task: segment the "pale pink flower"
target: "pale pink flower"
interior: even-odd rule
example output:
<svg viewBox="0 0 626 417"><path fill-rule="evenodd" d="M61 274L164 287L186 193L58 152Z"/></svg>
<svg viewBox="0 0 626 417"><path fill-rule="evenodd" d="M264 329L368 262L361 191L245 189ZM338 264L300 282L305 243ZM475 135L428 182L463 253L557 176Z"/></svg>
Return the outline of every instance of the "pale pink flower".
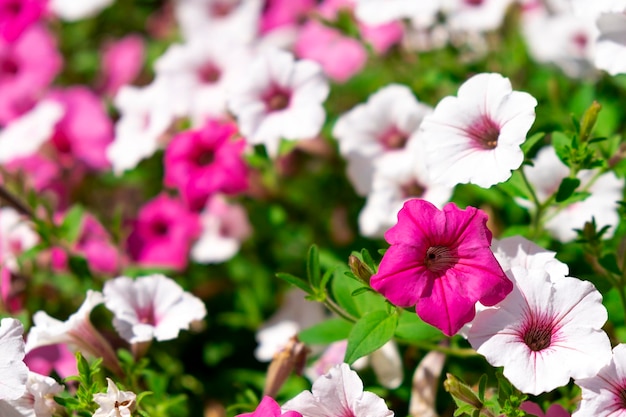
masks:
<svg viewBox="0 0 626 417"><path fill-rule="evenodd" d="M25 393L28 374L28 370L23 360L25 353L25 347L23 337L23 326L18 320L10 318L3 318L0 323L0 351L3 353L0 356L0 400L15 400L21 397Z"/></svg>
<svg viewBox="0 0 626 417"><path fill-rule="evenodd" d="M282 410L292 410L301 413L303 417L325 417L329 416L344 417L365 417L369 416L386 417L391 417L395 414L387 408L384 400L371 392L363 391L363 384L357 373L351 370L348 364L343 363L334 367L326 374L317 379L313 384L311 391L304 391L283 405Z"/></svg>
<svg viewBox="0 0 626 417"><path fill-rule="evenodd" d="M461 183L473 183L485 188L507 180L511 175L511 171L520 167L524 157L520 145L525 141L526 135L535 119L536 99L526 92L513 91L509 79L495 73L483 73L474 76L465 82L459 89L457 97L447 96L438 103L433 113L425 117L420 126L427 161L434 180L452 186Z"/></svg>
<svg viewBox="0 0 626 417"><path fill-rule="evenodd" d="M513 291L495 308L482 311L478 313L469 333L469 342L492 366L504 366L503 373L515 387L526 393L537 395L567 384L570 378L585 378L596 374L610 359L610 340L601 328L608 318L606 309L602 304L602 296L590 282L568 277L552 280L545 271L512 267L509 276L516 283Z"/></svg>
<svg viewBox="0 0 626 417"><path fill-rule="evenodd" d="M93 395L93 401L99 405L99 407L95 412L92 417L131 417L135 407L136 394L130 391L120 391L114 382L109 378L107 378L107 383L108 385L106 393L97 393Z"/></svg>
<svg viewBox="0 0 626 417"><path fill-rule="evenodd" d="M26 29L30 27L39 20L45 11L47 0L0 0L0 37L9 42L13 42L21 36Z"/></svg>
<svg viewBox="0 0 626 417"><path fill-rule="evenodd" d="M51 12L62 19L68 21L75 21L91 17L97 15L102 10L112 4L115 0L82 0L78 1L72 0L48 0Z"/></svg>
<svg viewBox="0 0 626 417"><path fill-rule="evenodd" d="M189 210L179 199L173 198L165 194L161 194L142 206L139 212L135 227L128 240L128 248L131 256L141 265L167 267L179 270L184 269L188 262L189 251L192 243L200 233L201 228L198 214Z"/></svg>
<svg viewBox="0 0 626 417"><path fill-rule="evenodd" d="M10 207L0 207L0 266L5 267L12 271L17 272L18 268L17 258L22 253L33 247L39 242L39 238L32 225L25 217L21 215L14 209Z"/></svg>
<svg viewBox="0 0 626 417"><path fill-rule="evenodd" d="M519 408L524 411L537 417L571 417L571 414L567 411L559 404L552 404L545 413L543 411L539 405L530 401L526 401L521 404Z"/></svg>
<svg viewBox="0 0 626 417"><path fill-rule="evenodd" d="M454 334L465 324L472 320L475 314L475 304L479 301L484 305L494 305L502 300L512 289L512 283L507 278L490 249L492 234L486 226L487 214L473 207L462 210L452 203L447 204L441 211L425 200L414 199L407 201L399 212L397 224L385 233L385 238L391 245L383 257L378 271L371 279L371 286L394 304L403 307L416 306L416 312L421 319L438 328L449 337Z"/></svg>
<svg viewBox="0 0 626 417"><path fill-rule="evenodd" d="M217 263L226 261L236 255L243 241L249 237L252 231L245 208L238 204L230 203L221 195L216 195L209 199L206 206L200 215L200 221L202 225L202 233L191 249L191 257L194 262L203 263Z"/></svg>
<svg viewBox="0 0 626 417"><path fill-rule="evenodd" d="M62 57L57 49L54 37L42 26L34 25L21 35L18 40L13 43L8 43L0 39L0 92L0 124L4 125L32 108L40 96L53 80L61 69L62 63Z"/></svg>
<svg viewBox="0 0 626 417"><path fill-rule="evenodd" d="M0 164L10 163L20 158L29 157L36 153L43 144L51 138L55 130L56 123L62 119L65 111L62 105L52 100L48 99L41 101L31 110L10 121L0 133Z"/></svg>
<svg viewBox="0 0 626 417"><path fill-rule="evenodd" d="M598 176L598 170L583 170L577 175L581 182L579 189L588 191L592 194L582 201L575 202L564 208L550 207L545 211L546 220L545 227L555 238L562 242L572 241L577 235L575 229L582 229L585 223L595 218L598 227L610 226L605 236L611 237L619 221L616 202L622 199L622 194L624 186L624 179L618 178L611 171ZM562 179L569 175L569 169L558 157L553 147L549 146L541 149L535 157L533 166L524 166L524 172L530 183L534 188L537 197L542 204L557 191ZM525 200L518 200L520 204L532 210L533 206Z"/></svg>
<svg viewBox="0 0 626 417"><path fill-rule="evenodd" d="M121 372L116 355L108 341L95 329L90 320L91 311L103 302L103 295L99 292L88 290L85 300L77 312L73 314L64 322L50 316L44 311L37 311L33 317L33 324L27 337L26 348L27 353L39 347L63 343L68 345L70 349L80 351L85 354L95 357L103 358L104 365L115 372Z"/></svg>
<svg viewBox="0 0 626 417"><path fill-rule="evenodd" d="M281 138L289 140L314 138L320 131L325 119L325 111L322 105L329 92L329 86L319 65L311 61L305 60L296 61L290 53L274 49L270 49L263 52L252 64L248 76L241 80L241 85L233 94L229 103L231 109L235 115L241 132L250 144L264 144L270 157L277 157Z"/></svg>
<svg viewBox="0 0 626 417"><path fill-rule="evenodd" d="M264 396L262 400L259 404L254 412L250 413L246 413L237 415L236 417L302 417L302 415L295 411L290 411L282 412L280 406L274 399L268 396Z"/></svg>
<svg viewBox="0 0 626 417"><path fill-rule="evenodd" d="M372 186L375 161L386 153L400 150L405 148L411 135L416 132L425 116L433 111L430 107L417 101L409 88L405 86L396 84L390 84L371 95L366 103L360 104L339 117L332 131L333 135L338 139L340 152L348 161L347 175L355 187L358 194L365 196L372 190ZM415 148L415 152L421 151Z"/></svg>
<svg viewBox="0 0 626 417"><path fill-rule="evenodd" d="M236 139L237 127L234 123L222 123L216 120L208 120L202 128L184 131L174 136L166 149L164 157L165 172L164 177L164 183L167 187L178 189L181 195L189 207L193 210L199 210L204 207L209 197L219 192L227 194L236 194L246 190L248 186L248 169L243 159L246 142L240 138Z"/></svg>
<svg viewBox="0 0 626 417"><path fill-rule="evenodd" d="M336 82L343 83L361 71L367 62L367 52L364 46L355 39L344 35L339 31L316 21L310 21L303 26L298 35L294 48L294 52L299 58L306 59L319 63L328 77Z"/></svg>
<svg viewBox="0 0 626 417"><path fill-rule="evenodd" d="M130 84L139 74L144 64L145 47L145 43L141 35L131 34L106 45L103 51L101 59L102 89L106 95L114 96L123 85Z"/></svg>
<svg viewBox="0 0 626 417"><path fill-rule="evenodd" d="M138 278L134 280L124 276L107 281L104 285L103 293L106 307L114 313L113 325L123 339L132 344L151 341L153 338L159 341L175 339L181 330L187 330L192 322L202 320L206 315L206 307L202 301L190 293L185 291L173 280L163 275L157 274Z"/></svg>
<svg viewBox="0 0 626 417"><path fill-rule="evenodd" d="M626 390L626 353L626 344L618 344L613 350L610 362L596 373L585 378L576 378L575 383L582 388L582 399L578 408L572 415L574 417L621 417L626 415L626 401L623 394Z"/></svg>

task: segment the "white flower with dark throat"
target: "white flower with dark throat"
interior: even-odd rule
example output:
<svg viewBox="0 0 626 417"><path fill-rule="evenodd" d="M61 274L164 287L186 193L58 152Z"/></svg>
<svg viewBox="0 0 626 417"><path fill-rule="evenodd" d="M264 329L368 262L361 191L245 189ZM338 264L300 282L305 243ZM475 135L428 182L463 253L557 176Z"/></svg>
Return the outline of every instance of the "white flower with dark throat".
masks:
<svg viewBox="0 0 626 417"><path fill-rule="evenodd" d="M264 50L252 64L249 71L241 81L240 87L233 91L228 105L237 118L237 122L241 132L250 144L264 144L270 157L277 157L281 138L289 140L304 139L311 139L319 134L325 119L325 111L322 105L329 93L329 86L321 68L317 63L307 60L296 61L292 54L274 49Z"/></svg>
<svg viewBox="0 0 626 417"><path fill-rule="evenodd" d="M567 384L570 378L586 378L594 375L610 360L611 345L608 337L602 328L608 317L607 311L602 302L602 296L591 283L570 277L553 280L542 270L513 267L507 275L515 284L513 291L495 308L478 312L469 332L469 342L492 366L504 366L503 373L513 385L525 393L537 395Z"/></svg>
<svg viewBox="0 0 626 417"><path fill-rule="evenodd" d="M420 127L429 170L433 176L433 180L451 186L461 183L473 183L485 188L507 180L511 175L511 171L520 167L524 157L520 145L525 141L526 135L535 119L536 99L526 92L513 91L509 79L495 73L483 73L474 76L465 82L459 89L457 97L446 97L439 102L433 113L425 117Z"/></svg>
<svg viewBox="0 0 626 417"><path fill-rule="evenodd" d="M160 341L175 339L181 330L188 329L192 322L202 320L206 315L206 307L202 301L190 293L185 291L173 280L162 275L156 274L151 276L140 277L135 280L122 276L106 282L103 289L105 306L114 313L113 324L121 337L132 344L150 341L154 338Z"/></svg>
<svg viewBox="0 0 626 417"><path fill-rule="evenodd" d="M93 401L97 403L99 407L92 416L94 417L131 417L135 407L136 397L135 393L128 391L120 391L114 382L109 378L107 378L107 383L108 385L106 393L97 393L93 395Z"/></svg>

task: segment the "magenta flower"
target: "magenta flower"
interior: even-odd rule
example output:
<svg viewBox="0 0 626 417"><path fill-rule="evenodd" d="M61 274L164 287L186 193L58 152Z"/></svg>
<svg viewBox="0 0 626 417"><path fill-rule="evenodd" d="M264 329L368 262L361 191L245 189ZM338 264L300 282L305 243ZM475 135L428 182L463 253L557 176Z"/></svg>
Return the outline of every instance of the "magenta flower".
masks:
<svg viewBox="0 0 626 417"><path fill-rule="evenodd" d="M218 192L233 194L243 191L247 188L247 167L242 157L246 141L231 139L237 130L236 125L211 120L201 129L183 132L174 137L166 150L164 158L165 168L164 185L180 190L182 197L193 210L203 209L208 197Z"/></svg>
<svg viewBox="0 0 626 417"><path fill-rule="evenodd" d="M101 59L102 87L103 92L108 95L114 96L121 87L132 82L140 73L144 63L145 45L143 38L138 35L129 35L105 46Z"/></svg>
<svg viewBox="0 0 626 417"><path fill-rule="evenodd" d="M19 38L24 31L31 25L39 20L45 10L47 0L0 0L0 37L7 41L12 42Z"/></svg>
<svg viewBox="0 0 626 417"><path fill-rule="evenodd" d="M477 301L490 307L503 299L514 288L495 258L490 248L492 234L486 226L487 215L482 211L473 207L462 210L452 203L447 204L442 211L425 200L414 199L406 202L398 214L398 223L385 233L385 238L391 245L381 261L378 273L371 277L371 286L393 303L402 307L416 306L416 312L421 319L438 328L448 336L455 334L464 324L472 320L475 314L475 305Z"/></svg>
<svg viewBox="0 0 626 417"><path fill-rule="evenodd" d="M296 411L287 411L283 413L282 412L280 407L274 399L266 395L253 413L246 413L237 415L236 417L298 417L302 417L302 414Z"/></svg>
<svg viewBox="0 0 626 417"><path fill-rule="evenodd" d="M192 241L199 235L201 228L198 215L188 210L181 201L162 194L153 199L141 208L136 223L135 229L129 238L129 251L132 257L139 263L146 266L154 266L167 267L180 270L187 265L189 252Z"/></svg>

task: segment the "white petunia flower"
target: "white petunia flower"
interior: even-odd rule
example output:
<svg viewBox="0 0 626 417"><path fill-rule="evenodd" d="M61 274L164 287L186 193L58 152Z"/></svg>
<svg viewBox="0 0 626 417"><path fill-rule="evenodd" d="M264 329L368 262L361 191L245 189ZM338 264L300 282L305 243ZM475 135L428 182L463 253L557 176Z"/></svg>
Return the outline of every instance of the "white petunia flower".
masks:
<svg viewBox="0 0 626 417"><path fill-rule="evenodd" d="M14 209L10 207L2 207L0 210L0 267L6 267L15 272L18 268L17 257L23 252L35 246L39 240L38 234L33 229L32 225Z"/></svg>
<svg viewBox="0 0 626 417"><path fill-rule="evenodd" d="M366 195L372 190L372 185L375 161L384 154L404 149L410 137L419 127L424 117L432 112L432 108L417 101L410 89L404 85L392 84L379 90L368 98L366 103L358 105L339 117L333 129L333 135L337 138L341 155L347 159L348 163L347 174L359 195Z"/></svg>
<svg viewBox="0 0 626 417"><path fill-rule="evenodd" d="M442 0L443 3L442 8L446 15L446 19L451 29L463 31L475 31L480 32L494 30L498 28L502 23L506 12L508 8L515 0L483 0L479 1L457 0Z"/></svg>
<svg viewBox="0 0 626 417"><path fill-rule="evenodd" d="M254 353L255 358L262 362L271 361L275 354L283 350L291 338L296 335L301 330L314 325L328 318L322 304L306 300L304 291L297 289L293 289L285 294L285 298L281 306L267 322L263 324L256 334L256 338L258 345Z"/></svg>
<svg viewBox="0 0 626 417"><path fill-rule="evenodd" d="M614 173L610 172L597 176L597 170L584 170L577 175L581 182L579 189L585 189L592 194L584 200L576 202L563 209L551 207L546 210L546 219L545 228L557 239L562 242L570 241L576 238L577 234L574 229L582 229L585 223L595 218L598 227L610 226L606 236L612 236L615 226L620 222L616 202L622 199L622 191L624 187L624 180L616 177ZM569 169L558 157L553 147L549 146L541 149L537 154L533 162L533 166L524 166L524 173L535 190L538 200L543 203L558 190L561 181L569 175ZM533 208L526 200L519 200L520 204L531 209Z"/></svg>
<svg viewBox="0 0 626 417"><path fill-rule="evenodd" d="M33 324L27 337L26 348L27 353L39 347L57 344L67 344L70 349L77 350L94 357L101 357L105 366L115 372L121 372L116 355L108 341L95 329L90 320L91 311L104 301L102 293L96 291L88 290L85 300L77 312L73 314L64 322L50 316L45 311L39 311L33 315Z"/></svg>
<svg viewBox="0 0 626 417"><path fill-rule="evenodd" d="M131 343L149 342L154 338L159 341L170 340L176 338L181 330L189 329L191 323L203 319L206 315L206 307L202 301L190 293L185 291L173 280L160 274L148 275L135 280L122 276L106 282L103 289L105 306L114 313L113 325L123 339Z"/></svg>
<svg viewBox="0 0 626 417"><path fill-rule="evenodd" d="M248 72L237 89L233 91L228 105L237 118L237 122L241 132L250 144L264 144L270 157L277 157L281 138L289 140L314 138L321 131L325 118L325 111L322 105L329 92L329 86L321 68L317 63L307 60L295 61L292 54L274 49L263 50L258 58L254 60Z"/></svg>
<svg viewBox="0 0 626 417"><path fill-rule="evenodd" d="M175 14L185 39L201 38L206 31L210 30L220 33L220 39L231 39L243 43L252 42L257 35L258 22L260 17L262 6L262 0L177 0L175 4Z"/></svg>
<svg viewBox="0 0 626 417"><path fill-rule="evenodd" d="M356 16L360 21L369 25L380 25L389 23L399 19L411 19L419 22L423 25L428 25L435 21L436 14L441 6L441 0L422 0L418 1L412 0L356 0L355 10Z"/></svg>
<svg viewBox="0 0 626 417"><path fill-rule="evenodd" d="M22 396L26 390L26 384L28 376L28 369L26 365L23 361L25 354L25 346L23 336L23 327L20 321L10 318L3 318L0 323L0 356L0 400L16 400Z"/></svg>
<svg viewBox="0 0 626 417"><path fill-rule="evenodd" d="M0 414L3 417L52 417L60 408L53 397L63 391L63 386L59 384L52 378L29 371L26 386L26 391L23 396L16 400L0 401Z"/></svg>
<svg viewBox="0 0 626 417"><path fill-rule="evenodd" d="M74 0L50 0L49 8L52 13L64 20L69 21L76 21L94 16L102 10L112 4L116 0L82 0L78 1Z"/></svg>
<svg viewBox="0 0 626 417"><path fill-rule="evenodd" d="M520 146L526 140L526 135L535 119L536 99L526 92L513 91L509 79L495 73L483 73L474 76L468 80L459 88L457 97L446 97L439 102L433 113L425 117L420 127L420 132L423 136L425 158L434 181L450 186L454 186L460 183L473 183L485 188L507 180L511 175L511 171L517 169L522 163L524 156Z"/></svg>
<svg viewBox="0 0 626 417"><path fill-rule="evenodd" d="M625 10L619 12L602 14L596 21L600 34L597 40L595 55L595 63L598 68L606 71L612 75L626 73L626 14L624 14Z"/></svg>
<svg viewBox="0 0 626 417"><path fill-rule="evenodd" d="M55 125L63 116L65 111L62 105L50 100L44 100L37 104L34 108L17 119L10 122L0 133L0 164L9 163L15 159L30 156L37 152L41 145L53 136Z"/></svg>
<svg viewBox="0 0 626 417"><path fill-rule="evenodd" d="M506 273L516 266L528 270L546 271L553 282L554 281L569 275L569 266L555 258L556 252L549 251L537 245L531 241L521 236L513 236L499 240L493 239L491 248L495 256L502 268Z"/></svg>
<svg viewBox="0 0 626 417"><path fill-rule="evenodd" d="M547 273L541 270L513 267L508 276L516 283L513 291L495 308L478 312L469 332L469 340L473 348L483 355L492 366L504 366L504 375L516 387L525 393L537 395L567 384L570 378L584 378L594 375L609 362L611 346L607 335L601 328L609 317L602 303L602 296L591 283L570 277L551 280Z"/></svg>
<svg viewBox="0 0 626 417"><path fill-rule="evenodd" d="M383 399L372 393L363 391L363 384L357 373L349 368L348 364L344 363L334 367L326 374L317 379L313 384L311 391L304 391L283 405L282 409L286 411L297 411L305 417L325 417L329 416L344 417L367 417L371 416L382 417L391 417L395 414L388 409Z"/></svg>
<svg viewBox="0 0 626 417"><path fill-rule="evenodd" d="M376 160L372 189L367 198L366 203L359 215L359 230L364 236L373 237L381 237L391 227L397 223L397 214L408 199L419 198L429 201L440 209L452 197L452 188L435 183L431 180L422 154L417 146L409 145L408 149L387 153Z"/></svg>
<svg viewBox="0 0 626 417"><path fill-rule="evenodd" d="M619 344L613 349L611 362L603 368L595 375L588 378L576 379L574 383L582 388L582 399L578 408L572 415L572 417L616 417L626 415L626 399L624 394L626 391L626 344Z"/></svg>
<svg viewBox="0 0 626 417"><path fill-rule="evenodd" d="M193 261L200 263L217 263L226 261L236 255L242 243L252 232L244 206L236 204L230 204L221 196L217 195L211 198L200 216L202 227L202 233L191 249L191 257Z"/></svg>
<svg viewBox="0 0 626 417"><path fill-rule="evenodd" d="M99 407L92 416L94 417L131 417L135 407L136 397L135 393L128 391L120 391L114 382L109 378L107 378L107 383L108 385L106 393L97 393L93 395L93 401L97 403Z"/></svg>
<svg viewBox="0 0 626 417"><path fill-rule="evenodd" d="M150 85L143 87L124 86L120 89L115 98L115 105L121 113L121 118L116 122L114 140L108 147L106 151L107 158L112 165L114 172L119 175L125 171L136 167L141 160L152 156L159 146L159 139L163 136L174 121L175 117L182 115L186 109L182 104L171 84L156 78Z"/></svg>

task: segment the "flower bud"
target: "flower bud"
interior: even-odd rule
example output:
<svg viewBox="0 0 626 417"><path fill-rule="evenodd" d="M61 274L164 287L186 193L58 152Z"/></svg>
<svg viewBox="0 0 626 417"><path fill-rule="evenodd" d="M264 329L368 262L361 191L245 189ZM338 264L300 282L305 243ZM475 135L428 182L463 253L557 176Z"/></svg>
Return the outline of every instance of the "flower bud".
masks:
<svg viewBox="0 0 626 417"><path fill-rule="evenodd" d="M352 273L359 279L365 283L365 284L369 285L370 279L374 272L371 269L371 268L357 257L353 255L349 255L348 264Z"/></svg>

